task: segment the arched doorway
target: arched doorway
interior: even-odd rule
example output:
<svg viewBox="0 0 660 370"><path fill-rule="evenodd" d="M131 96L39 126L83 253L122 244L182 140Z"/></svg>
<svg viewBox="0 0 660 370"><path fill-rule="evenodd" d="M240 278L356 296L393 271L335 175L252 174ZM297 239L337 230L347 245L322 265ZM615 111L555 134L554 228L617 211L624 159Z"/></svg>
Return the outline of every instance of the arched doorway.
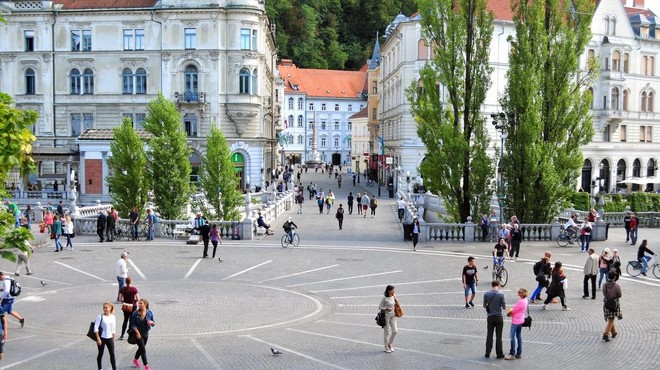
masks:
<svg viewBox="0 0 660 370"><path fill-rule="evenodd" d="M589 191L591 190L592 172L593 169L591 160L585 158L582 170L581 187L582 191Z"/></svg>
<svg viewBox="0 0 660 370"><path fill-rule="evenodd" d="M617 162L616 177L617 189L620 188L627 188L627 185L624 183L618 183L626 179L626 164L625 160L621 159Z"/></svg>
<svg viewBox="0 0 660 370"><path fill-rule="evenodd" d="M239 178L238 185L239 191L245 187L245 157L240 153L236 152L231 155L231 161L234 167L235 174Z"/></svg>
<svg viewBox="0 0 660 370"><path fill-rule="evenodd" d="M632 174L633 178L637 178L641 177L641 163L640 159L635 159L633 163L632 172ZM639 191L640 189L640 185L638 184L633 184L632 186L632 190L635 191Z"/></svg>
<svg viewBox="0 0 660 370"><path fill-rule="evenodd" d="M653 158L651 158L647 163L647 170L646 177L651 178L655 177L657 169L657 162L658 161ZM645 191L650 192L654 191L654 184L649 182L646 186Z"/></svg>
<svg viewBox="0 0 660 370"><path fill-rule="evenodd" d="M599 184L601 185L600 192L606 193L611 190L615 190L611 187L610 180L610 165L608 160L604 159L600 162Z"/></svg>
<svg viewBox="0 0 660 370"><path fill-rule="evenodd" d="M197 187L199 183L199 172L201 164L201 160L199 155L196 153L192 153L189 158L189 159L191 166L190 182L193 187L193 189L197 189Z"/></svg>
<svg viewBox="0 0 660 370"><path fill-rule="evenodd" d="M340 165L341 163L341 154L339 153L336 153L332 154L332 164L336 166Z"/></svg>

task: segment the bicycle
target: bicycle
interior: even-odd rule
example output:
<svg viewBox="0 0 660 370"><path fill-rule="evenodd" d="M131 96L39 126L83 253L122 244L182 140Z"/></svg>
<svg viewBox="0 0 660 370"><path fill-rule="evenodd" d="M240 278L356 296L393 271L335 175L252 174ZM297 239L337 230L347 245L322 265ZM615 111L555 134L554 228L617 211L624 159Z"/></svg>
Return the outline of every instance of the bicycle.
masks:
<svg viewBox="0 0 660 370"><path fill-rule="evenodd" d="M294 245L292 246L297 247L299 244L300 240L299 235L295 232L295 228L291 231L293 235L293 240L290 239L289 234L285 232L281 239L281 244L283 248L286 248L290 245Z"/></svg>
<svg viewBox="0 0 660 370"><path fill-rule="evenodd" d="M501 262L496 266L493 272L493 280L499 282L501 287L505 287L508 282L508 272L504 266L504 258L502 258ZM484 265L484 270L487 270L489 266L487 264L485 267Z"/></svg>
<svg viewBox="0 0 660 370"><path fill-rule="evenodd" d="M632 277L636 277L640 275L642 271L643 265L642 263L636 260L630 260L626 268L626 272ZM652 269L653 274L656 278L660 279L660 264L653 257L647 265L647 272Z"/></svg>
<svg viewBox="0 0 660 370"><path fill-rule="evenodd" d="M570 244L574 244L578 241L578 237L577 232L569 233L562 225L559 235L557 239L557 244L562 247L566 247Z"/></svg>

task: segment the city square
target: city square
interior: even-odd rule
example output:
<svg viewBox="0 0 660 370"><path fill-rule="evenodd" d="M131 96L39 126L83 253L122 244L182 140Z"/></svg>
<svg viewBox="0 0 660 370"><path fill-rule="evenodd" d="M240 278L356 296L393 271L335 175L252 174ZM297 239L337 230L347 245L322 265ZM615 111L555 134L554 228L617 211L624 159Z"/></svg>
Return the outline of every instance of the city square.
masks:
<svg viewBox="0 0 660 370"><path fill-rule="evenodd" d="M52 241L40 246L30 259L34 275L16 277L24 288L14 307L27 319L23 329L15 318L9 317L9 335L0 369L86 369L94 366L96 347L84 334L87 326L101 311L101 303L115 300L117 288L113 265L123 251L129 251L129 273L141 297L148 299L156 321L147 347L153 368L158 369L452 369L506 367L523 368L590 368L594 366L656 368L660 362L655 348L658 332L658 280L653 277L631 278L624 271L621 277L623 320L616 322L620 335L608 343L602 342L603 319L601 293L598 300L582 299L582 270L587 256L576 247L560 248L553 242L523 242L520 259L505 263L511 277L503 290L509 307L515 302L515 290L522 286L531 291L536 285L531 267L547 249L552 252L552 261L562 260L568 276L567 303L571 310L562 312L559 304L551 304L544 312L539 304L529 306L534 326L523 331L523 359L512 361L484 358L486 323L482 297L490 282L492 242L458 243L422 242L414 253L410 242L403 242L394 201L381 198L375 218L347 214L343 230L339 230L333 212L320 214L314 201L305 201L302 214L287 212L299 227L300 247L281 248L280 242L282 217L273 227L276 234L253 241L224 241L217 254L224 260L202 259L202 245L187 245L184 240L158 238L154 241L99 243L96 237L81 235L74 238L74 250L55 254ZM394 285L404 311L394 345L395 353L383 353L382 330L373 320L387 284ZM468 256L476 256L480 280L475 309L465 309L460 276ZM624 244L624 229L612 228L607 241L592 243L598 254L604 248L618 248L624 261L635 259L637 247ZM346 186L336 190L326 176L319 174L302 178L335 192L338 203L344 203L348 192L376 192L376 187ZM116 340L118 369L133 369L131 360L136 347ZM648 239L652 250L660 232L654 229L640 229L640 239ZM504 350L508 352L510 320L505 319L503 340ZM15 266L2 260L1 270L12 273ZM120 305L116 305L117 320L121 323ZM270 347L284 354L272 356Z"/></svg>

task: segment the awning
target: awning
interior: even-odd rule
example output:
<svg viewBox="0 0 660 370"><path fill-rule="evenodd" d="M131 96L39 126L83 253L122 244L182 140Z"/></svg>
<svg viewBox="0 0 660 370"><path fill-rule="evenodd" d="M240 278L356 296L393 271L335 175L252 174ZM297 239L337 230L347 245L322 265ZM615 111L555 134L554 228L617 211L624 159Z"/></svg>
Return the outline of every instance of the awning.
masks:
<svg viewBox="0 0 660 370"><path fill-rule="evenodd" d="M628 179L616 182L619 184L635 184L639 185L652 184L660 184L660 179L656 177L636 178L637 177Z"/></svg>

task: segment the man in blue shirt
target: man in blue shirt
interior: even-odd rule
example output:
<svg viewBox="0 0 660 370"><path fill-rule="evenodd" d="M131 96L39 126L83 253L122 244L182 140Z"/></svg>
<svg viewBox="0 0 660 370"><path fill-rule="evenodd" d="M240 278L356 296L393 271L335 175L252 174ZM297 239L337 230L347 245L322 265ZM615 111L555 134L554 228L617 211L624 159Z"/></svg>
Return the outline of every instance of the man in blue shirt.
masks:
<svg viewBox="0 0 660 370"><path fill-rule="evenodd" d="M502 344L503 318L502 311L506 309L505 297L503 293L499 291L500 285L499 281L491 281L492 289L484 293L484 301L483 306L486 310L487 314L487 332L485 357L489 359L493 344L493 333L495 330L496 340L495 345L497 358L501 359L505 357Z"/></svg>

